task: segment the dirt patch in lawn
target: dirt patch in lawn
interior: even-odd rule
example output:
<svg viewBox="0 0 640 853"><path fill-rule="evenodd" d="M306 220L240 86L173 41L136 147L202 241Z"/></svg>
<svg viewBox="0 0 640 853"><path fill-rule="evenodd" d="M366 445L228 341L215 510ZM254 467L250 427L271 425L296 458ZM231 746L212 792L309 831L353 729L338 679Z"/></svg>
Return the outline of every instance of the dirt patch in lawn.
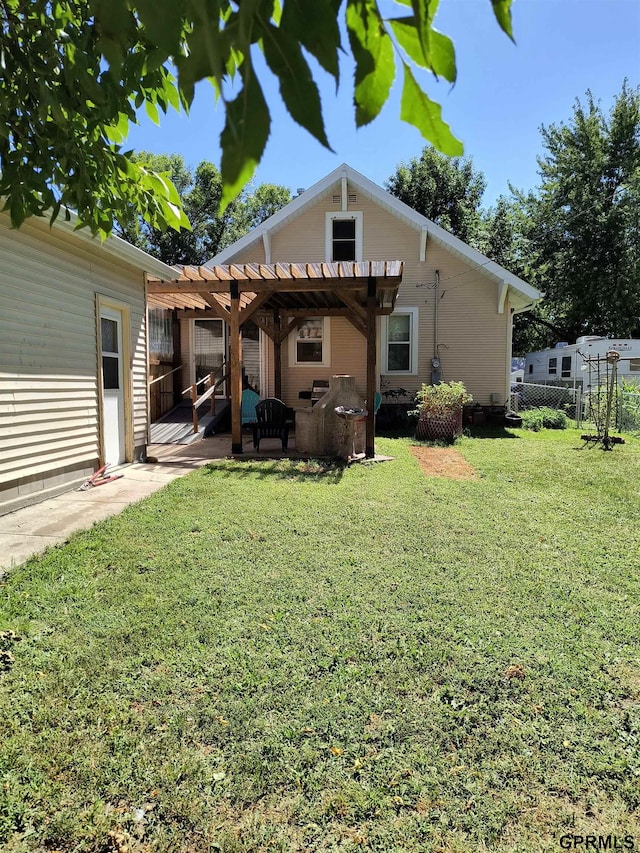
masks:
<svg viewBox="0 0 640 853"><path fill-rule="evenodd" d="M419 463L421 469L426 476L437 476L460 480L477 479L477 474L474 468L467 462L459 451L453 448L441 447L433 447L413 446L409 449Z"/></svg>

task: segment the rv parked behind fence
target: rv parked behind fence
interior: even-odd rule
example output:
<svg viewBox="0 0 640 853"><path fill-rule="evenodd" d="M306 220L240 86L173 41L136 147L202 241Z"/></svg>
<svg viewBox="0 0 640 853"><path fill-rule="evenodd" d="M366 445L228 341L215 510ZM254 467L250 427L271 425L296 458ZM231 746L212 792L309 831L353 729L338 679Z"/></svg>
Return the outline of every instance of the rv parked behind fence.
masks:
<svg viewBox="0 0 640 853"><path fill-rule="evenodd" d="M620 358L617 364L617 376L619 382L623 379L640 381L640 339L612 339L595 335L588 335L577 338L575 345L560 341L552 348L526 354L523 382L553 385L564 385L581 388L586 392L606 383L608 375L605 356L608 351L614 350L620 353Z"/></svg>

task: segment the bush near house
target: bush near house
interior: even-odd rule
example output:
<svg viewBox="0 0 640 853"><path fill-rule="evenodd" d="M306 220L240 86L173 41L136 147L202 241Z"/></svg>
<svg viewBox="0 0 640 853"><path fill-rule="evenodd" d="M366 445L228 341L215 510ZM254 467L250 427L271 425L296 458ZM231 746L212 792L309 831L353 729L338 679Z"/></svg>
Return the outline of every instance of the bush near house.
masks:
<svg viewBox="0 0 640 853"><path fill-rule="evenodd" d="M568 428L570 424L570 420L564 411L545 407L541 407L522 411L519 413L522 418L522 424L523 428L531 431L538 432L542 429L554 429L563 430Z"/></svg>

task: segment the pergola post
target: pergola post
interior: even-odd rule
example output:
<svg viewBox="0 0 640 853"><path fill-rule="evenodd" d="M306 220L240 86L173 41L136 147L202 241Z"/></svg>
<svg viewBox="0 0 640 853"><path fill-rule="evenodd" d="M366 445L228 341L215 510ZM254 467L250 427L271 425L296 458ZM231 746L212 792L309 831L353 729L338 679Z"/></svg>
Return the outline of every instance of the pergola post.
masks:
<svg viewBox="0 0 640 853"><path fill-rule="evenodd" d="M367 359L366 364L366 389L368 413L366 420L365 451L365 457L370 459L375 457L375 420L374 403L376 388L376 322L377 312L376 287L377 283L375 277L369 277L367 289L366 324Z"/></svg>
<svg viewBox="0 0 640 853"><path fill-rule="evenodd" d="M243 452L242 441L241 407L242 389L242 371L241 366L242 358L241 347L239 289L237 281L232 281L229 286L230 296L230 313L229 324L230 342L231 378L230 382L232 441L232 453L239 454Z"/></svg>
<svg viewBox="0 0 640 853"><path fill-rule="evenodd" d="M274 325L276 333L273 339L274 357L274 396L280 400L282 396L282 349L280 333L281 333L281 319L280 312L276 309L274 312Z"/></svg>

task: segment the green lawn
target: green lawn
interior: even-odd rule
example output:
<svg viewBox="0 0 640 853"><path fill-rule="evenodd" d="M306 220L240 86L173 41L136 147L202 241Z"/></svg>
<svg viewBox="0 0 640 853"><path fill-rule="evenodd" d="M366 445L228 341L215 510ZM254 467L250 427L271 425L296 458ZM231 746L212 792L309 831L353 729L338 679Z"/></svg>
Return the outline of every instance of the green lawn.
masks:
<svg viewBox="0 0 640 853"><path fill-rule="evenodd" d="M228 461L200 470L58 548L13 570L1 583L0 630L17 632L21 640L2 635L15 660L0 675L0 848L9 851L194 851L558 851L564 834L633 836L640 847L640 526L639 521L640 443L632 441L610 453L582 448L578 432L515 432L497 437L464 438L458 447L480 476L467 482L424 476L404 440L379 439L378 449L396 457L391 463L327 469L291 461Z"/></svg>

